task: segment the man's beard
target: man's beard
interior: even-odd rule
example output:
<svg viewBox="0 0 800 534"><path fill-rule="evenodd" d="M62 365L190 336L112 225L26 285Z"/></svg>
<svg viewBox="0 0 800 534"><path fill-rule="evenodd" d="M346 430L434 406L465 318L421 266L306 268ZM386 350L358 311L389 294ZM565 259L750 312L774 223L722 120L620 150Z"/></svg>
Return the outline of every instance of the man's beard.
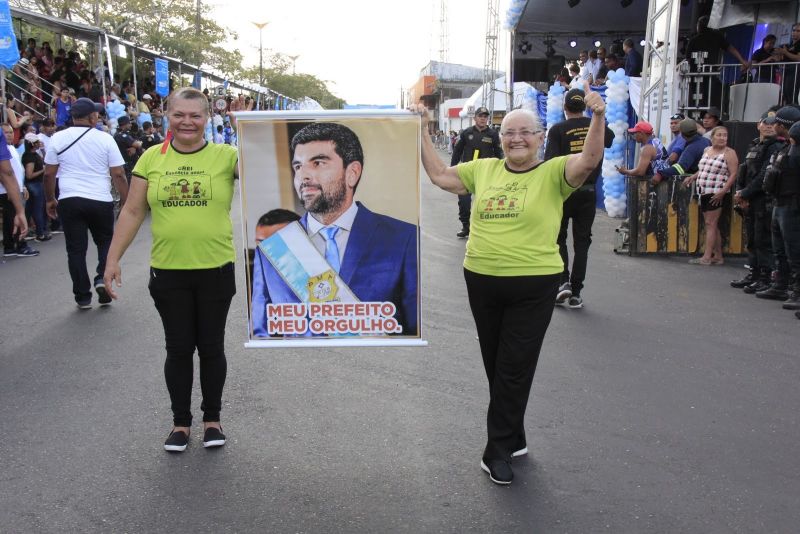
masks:
<svg viewBox="0 0 800 534"><path fill-rule="evenodd" d="M307 201L301 196L300 198L302 206L309 212L315 214L323 215L336 212L340 209L343 204L346 197L346 185L343 180L330 187L332 188L329 191L319 188L320 194L311 200Z"/></svg>

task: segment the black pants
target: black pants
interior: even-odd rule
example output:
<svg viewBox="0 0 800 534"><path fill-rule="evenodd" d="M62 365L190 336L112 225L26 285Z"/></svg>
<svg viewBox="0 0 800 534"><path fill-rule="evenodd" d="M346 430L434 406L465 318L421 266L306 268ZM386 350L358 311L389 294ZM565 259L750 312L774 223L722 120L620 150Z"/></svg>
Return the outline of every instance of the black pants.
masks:
<svg viewBox="0 0 800 534"><path fill-rule="evenodd" d="M88 247L88 230L97 248L98 262L94 279L95 283L102 280L104 272L108 250L112 239L114 226L113 203L100 201L79 197L71 197L59 200L57 209L64 233L68 262L68 266L73 285L72 289L76 302L90 302L92 297L92 283L89 278L86 262L86 255Z"/></svg>
<svg viewBox="0 0 800 534"><path fill-rule="evenodd" d="M9 199L7 193L2 193L0 196L0 208L3 213L2 217L3 225L3 244L4 252L8 252L15 251L24 246L24 236L13 236L14 222L14 218L16 214L16 209Z"/></svg>
<svg viewBox="0 0 800 534"><path fill-rule="evenodd" d="M459 212L458 217L463 226L468 226L469 224L471 211L472 197L471 193L464 195L458 195L458 208Z"/></svg>
<svg viewBox="0 0 800 534"><path fill-rule="evenodd" d="M579 189L571 194L564 203L562 220L558 240L559 250L564 263L564 270L561 276L561 283L570 282L573 295L579 295L584 285L588 260L588 251L591 244L591 231L596 211L596 194L594 189L584 190ZM572 218L572 229L574 256L571 273L569 266L569 256L567 246L568 223Z"/></svg>
<svg viewBox="0 0 800 534"><path fill-rule="evenodd" d="M487 416L487 444L483 454L485 459L510 459L511 453L525 446L524 416L543 340L552 316L560 275L500 277L477 274L465 269L464 273L470 305L476 326L484 365L489 384L490 400Z"/></svg>
<svg viewBox="0 0 800 534"><path fill-rule="evenodd" d="M768 273L772 270L774 263L772 251L771 223L772 209L765 197L761 196L751 199L745 219L745 224L747 236L748 263L755 272Z"/></svg>
<svg viewBox="0 0 800 534"><path fill-rule="evenodd" d="M227 316L231 301L236 292L234 264L230 263L217 268L192 270L167 270L151 268L149 290L163 323L167 353L164 370L175 426L192 426L191 395L193 379L193 356L196 348L200 363L200 381L203 400L201 406L204 422L216 422L220 420L221 401L227 370L227 363L224 350L224 339Z"/></svg>

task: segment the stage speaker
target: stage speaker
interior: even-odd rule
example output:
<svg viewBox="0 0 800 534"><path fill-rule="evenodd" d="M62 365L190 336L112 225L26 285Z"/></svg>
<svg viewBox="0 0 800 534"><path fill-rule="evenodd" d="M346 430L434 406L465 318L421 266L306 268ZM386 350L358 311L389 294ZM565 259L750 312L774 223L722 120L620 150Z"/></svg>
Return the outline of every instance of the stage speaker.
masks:
<svg viewBox="0 0 800 534"><path fill-rule="evenodd" d="M756 122L727 121L723 123L728 128L728 145L735 150L740 162L743 162L750 142L759 135Z"/></svg>
<svg viewBox="0 0 800 534"><path fill-rule="evenodd" d="M561 55L557 55L549 58L538 58L516 57L514 61L514 65L513 82L552 82L555 76L559 74L565 63L565 57Z"/></svg>

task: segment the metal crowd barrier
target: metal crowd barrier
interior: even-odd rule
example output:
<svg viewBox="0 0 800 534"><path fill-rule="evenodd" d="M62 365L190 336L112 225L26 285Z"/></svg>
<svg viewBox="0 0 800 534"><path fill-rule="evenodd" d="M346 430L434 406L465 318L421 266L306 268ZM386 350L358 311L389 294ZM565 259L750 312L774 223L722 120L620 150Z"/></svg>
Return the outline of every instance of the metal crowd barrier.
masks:
<svg viewBox="0 0 800 534"><path fill-rule="evenodd" d="M627 177L628 223L617 230L617 242L613 251L634 256L651 254L674 255L695 255L703 251L705 234L702 215L697 197L694 193L694 186L684 186L682 181L685 176L678 176L653 186L648 177ZM719 225L723 243L723 253L727 255L741 255L745 253L745 239L743 219L732 207L731 195L727 195L723 205Z"/></svg>

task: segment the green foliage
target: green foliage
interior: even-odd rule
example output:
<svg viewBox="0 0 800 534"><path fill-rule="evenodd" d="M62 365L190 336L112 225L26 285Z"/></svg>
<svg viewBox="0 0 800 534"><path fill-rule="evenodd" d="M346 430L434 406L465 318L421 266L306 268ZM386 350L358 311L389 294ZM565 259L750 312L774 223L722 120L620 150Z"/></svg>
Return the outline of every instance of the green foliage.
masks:
<svg viewBox="0 0 800 534"><path fill-rule="evenodd" d="M275 54L268 58L268 62L263 71L264 81L263 85L286 96L299 100L307 96L317 101L326 109L340 109L344 107L345 101L332 94L328 89L326 83L315 76L308 74L294 74L290 72L292 68L292 61L284 54ZM256 84L259 84L259 66L241 69L239 73L240 78Z"/></svg>
<svg viewBox="0 0 800 534"><path fill-rule="evenodd" d="M93 0L10 0L11 5L57 17L99 26L110 33L170 57L179 58L188 63L217 70L229 78L259 83L259 67L242 67L243 57L239 49L229 50L214 44L237 38L236 33L217 24L211 17L207 1L201 1L201 10L198 17L196 0L126 0L122 2L101 2ZM269 66L264 68L264 86L298 100L307 96L317 101L325 108L336 109L343 107L344 101L330 93L325 82L309 74L290 74L292 62L286 55L276 54L268 59Z"/></svg>

